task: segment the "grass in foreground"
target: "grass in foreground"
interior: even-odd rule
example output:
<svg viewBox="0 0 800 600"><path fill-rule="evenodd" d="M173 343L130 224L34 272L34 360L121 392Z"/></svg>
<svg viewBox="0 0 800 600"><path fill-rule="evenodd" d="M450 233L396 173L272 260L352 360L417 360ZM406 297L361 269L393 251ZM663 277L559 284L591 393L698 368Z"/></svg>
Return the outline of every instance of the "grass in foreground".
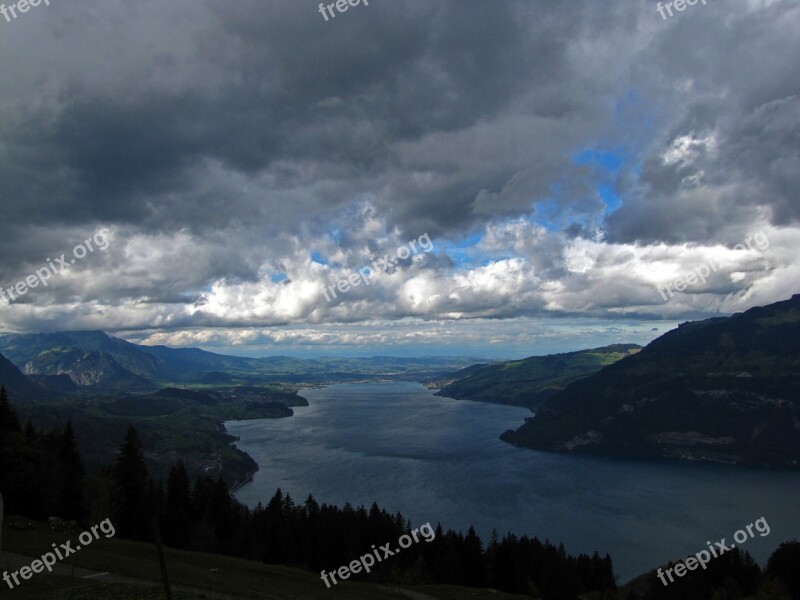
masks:
<svg viewBox="0 0 800 600"><path fill-rule="evenodd" d="M398 585L343 582L328 590L317 574L299 569L270 565L218 555L183 551L166 548L165 553L175 600L190 600L232 597L260 600L388 600L411 597L401 593ZM12 592L15 600L38 600L45 598L56 600L144 600L164 598L155 548L153 544L101 538L68 558L66 562L71 565L73 560L77 567L138 580L134 583L105 582L98 579L84 579L59 576L44 573L35 575ZM54 533L41 524L36 529L24 532L6 528L3 532L3 549L35 558L52 549L50 544L77 540L77 534ZM524 598L497 592L452 586L402 586L403 590L426 594L438 600L511 600ZM0 594L9 597L6 588Z"/></svg>

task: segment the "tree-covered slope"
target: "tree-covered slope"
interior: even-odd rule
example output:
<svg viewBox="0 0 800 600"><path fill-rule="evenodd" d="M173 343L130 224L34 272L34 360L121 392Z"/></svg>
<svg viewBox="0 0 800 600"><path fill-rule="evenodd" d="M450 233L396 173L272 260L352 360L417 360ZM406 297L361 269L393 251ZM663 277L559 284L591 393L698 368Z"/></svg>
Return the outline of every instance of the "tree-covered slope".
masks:
<svg viewBox="0 0 800 600"><path fill-rule="evenodd" d="M685 324L653 341L645 349L571 385L551 397L523 427L503 434L502 439L515 444L545 450L585 452L610 455L672 457L742 463L800 466L800 294L788 300L723 318Z"/></svg>
<svg viewBox="0 0 800 600"><path fill-rule="evenodd" d="M605 347L560 354L533 357L487 365L475 365L454 374L455 381L443 387L436 395L455 398L535 408L548 398L574 381L592 374L604 367L639 351L640 347L634 344L618 344Z"/></svg>
<svg viewBox="0 0 800 600"><path fill-rule="evenodd" d="M109 335L101 331L75 331L32 334L10 334L0 335L0 351L10 360L21 368L27 363L48 352L57 348L101 352L110 356L124 369L134 374L150 379L160 377L162 370L158 359L142 351L139 346Z"/></svg>
<svg viewBox="0 0 800 600"><path fill-rule="evenodd" d="M0 386L4 386L9 394L20 401L44 400L48 400L52 397L52 393L26 377L14 364L0 353Z"/></svg>

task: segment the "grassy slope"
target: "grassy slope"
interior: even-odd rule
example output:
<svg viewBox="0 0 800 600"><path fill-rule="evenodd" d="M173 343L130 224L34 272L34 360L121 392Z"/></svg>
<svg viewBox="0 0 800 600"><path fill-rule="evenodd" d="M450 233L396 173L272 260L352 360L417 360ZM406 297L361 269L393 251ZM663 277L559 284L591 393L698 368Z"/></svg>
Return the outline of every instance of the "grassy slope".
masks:
<svg viewBox="0 0 800 600"><path fill-rule="evenodd" d="M470 368L456 373L456 381L444 387L437 395L449 397L533 408L573 381L592 374L604 367L639 351L639 346L620 344L606 347L568 353L529 358Z"/></svg>
<svg viewBox="0 0 800 600"><path fill-rule="evenodd" d="M176 589L175 600L192 600L196 598L214 598L214 592L242 598L294 600L328 599L335 600L376 600L407 597L394 592L397 586L366 583L344 582L328 590L316 574L298 569L269 565L217 555L180 551L167 548L166 555L171 582ZM13 591L16 600L39 600L44 597L55 600L135 600L163 598L163 591L149 584L108 583L98 579L75 579L42 573L35 576ZM160 578L154 545L102 538L71 556L79 567L155 583ZM54 533L40 526L37 530L23 532L6 528L3 533L3 549L36 558L52 548L50 543L76 539L76 534ZM424 593L440 600L515 600L524 597L483 590L476 590L451 586L424 586ZM403 589L422 591L421 587L403 586Z"/></svg>

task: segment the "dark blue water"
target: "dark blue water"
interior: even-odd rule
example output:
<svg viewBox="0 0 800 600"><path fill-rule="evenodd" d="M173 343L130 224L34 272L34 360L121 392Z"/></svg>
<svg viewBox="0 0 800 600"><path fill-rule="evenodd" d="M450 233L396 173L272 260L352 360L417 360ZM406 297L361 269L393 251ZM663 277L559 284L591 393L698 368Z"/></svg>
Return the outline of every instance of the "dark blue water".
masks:
<svg viewBox="0 0 800 600"><path fill-rule="evenodd" d="M767 537L758 536L741 545L762 564L781 541L800 536L800 473L704 465L699 463L677 464L610 460L550 454L512 447L496 439L502 431L519 426L530 413L523 409L436 397L419 383L349 384L303 391L311 406L296 408L293 418L226 423L229 432L242 438L238 445L261 465L252 483L239 490L236 497L251 506L270 498L278 486L301 502L311 492L319 502L371 505L373 501L393 512L398 510L416 524L441 522L444 527L465 530L472 523L485 541L493 528L563 542L569 552L610 552L622 582L671 558L680 558L704 549L706 540L731 539L734 532L764 515L772 531Z"/></svg>

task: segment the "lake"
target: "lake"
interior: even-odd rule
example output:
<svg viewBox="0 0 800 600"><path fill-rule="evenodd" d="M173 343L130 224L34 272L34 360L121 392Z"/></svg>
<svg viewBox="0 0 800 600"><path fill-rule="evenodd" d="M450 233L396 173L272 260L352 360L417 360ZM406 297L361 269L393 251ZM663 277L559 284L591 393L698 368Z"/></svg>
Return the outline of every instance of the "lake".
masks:
<svg viewBox="0 0 800 600"><path fill-rule="evenodd" d="M236 446L250 454L260 467L253 480L236 493L237 498L250 506L269 500L278 486L302 503L310 492L321 503L369 505L374 501L391 512L399 511L416 525L428 522L463 531L472 523L485 543L493 529L563 542L570 553L609 552L622 582L670 559L677 559L704 549L706 541L731 540L735 531L764 516L772 530L741 545L762 565L779 543L800 536L800 473L692 463L642 462L561 455L516 448L497 439L504 430L519 426L532 413L520 408L441 398L416 383L341 384L301 392L311 406L294 408L295 417L225 423L229 433L241 437Z"/></svg>

